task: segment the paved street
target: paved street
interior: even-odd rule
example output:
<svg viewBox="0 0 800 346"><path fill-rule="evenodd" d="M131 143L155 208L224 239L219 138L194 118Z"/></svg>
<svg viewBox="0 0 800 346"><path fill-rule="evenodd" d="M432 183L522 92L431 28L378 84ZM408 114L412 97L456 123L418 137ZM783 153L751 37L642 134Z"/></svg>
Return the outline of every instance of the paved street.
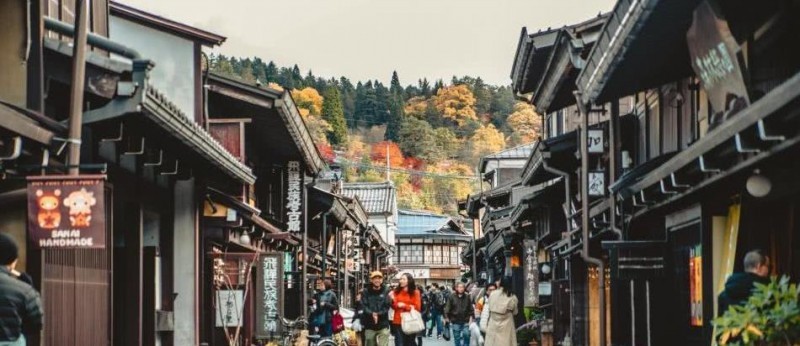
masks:
<svg viewBox="0 0 800 346"><path fill-rule="evenodd" d="M453 345L453 341L446 341L443 339L439 339L438 341L435 337L433 338L424 338L423 341L422 346L448 346Z"/></svg>

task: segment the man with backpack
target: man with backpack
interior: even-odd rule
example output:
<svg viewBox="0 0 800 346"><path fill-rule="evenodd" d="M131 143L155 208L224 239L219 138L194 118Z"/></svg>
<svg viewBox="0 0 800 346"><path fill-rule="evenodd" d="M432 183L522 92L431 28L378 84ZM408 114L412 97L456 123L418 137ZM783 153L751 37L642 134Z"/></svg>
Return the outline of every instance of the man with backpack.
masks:
<svg viewBox="0 0 800 346"><path fill-rule="evenodd" d="M436 328L437 332L437 339L440 339L443 331L442 316L447 302L446 297L437 283L434 283L432 288L429 292L429 298L431 302L430 315L431 324L426 336L432 337L433 329Z"/></svg>
<svg viewBox="0 0 800 346"><path fill-rule="evenodd" d="M375 271L370 274L371 285L363 290L361 295L362 319L362 324L364 328L365 342L365 346L389 346L390 329L389 310L391 303L389 297L389 292L383 282L383 274L379 271Z"/></svg>

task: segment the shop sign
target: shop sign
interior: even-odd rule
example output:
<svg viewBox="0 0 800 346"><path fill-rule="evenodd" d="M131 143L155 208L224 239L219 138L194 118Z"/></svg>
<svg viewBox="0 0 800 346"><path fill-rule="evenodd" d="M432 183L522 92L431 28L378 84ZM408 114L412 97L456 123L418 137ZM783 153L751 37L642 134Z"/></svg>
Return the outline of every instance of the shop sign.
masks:
<svg viewBox="0 0 800 346"><path fill-rule="evenodd" d="M256 337L262 339L273 337L281 333L281 327L280 318L283 308L282 302L283 298L283 282L284 270L282 261L283 259L283 254L267 254L261 256L258 261L256 279Z"/></svg>
<svg viewBox="0 0 800 346"><path fill-rule="evenodd" d="M411 274L414 279L427 278L431 278L431 270L427 268L422 268L420 269L401 269L396 276L396 278L400 278L402 274L407 273Z"/></svg>
<svg viewBox="0 0 800 346"><path fill-rule="evenodd" d="M287 212L287 232L301 232L302 216L302 179L300 162L296 161L289 161L287 164L288 179L287 186L287 202L286 206Z"/></svg>
<svg viewBox="0 0 800 346"><path fill-rule="evenodd" d="M242 326L244 303L244 296L242 290L218 290L216 297L216 327L237 327Z"/></svg>
<svg viewBox="0 0 800 346"><path fill-rule="evenodd" d="M525 285L528 289L524 292L524 307L536 307L539 303L539 287L538 280L539 274L538 267L537 244L536 240L530 239L525 239L523 245L525 268Z"/></svg>
<svg viewBox="0 0 800 346"><path fill-rule="evenodd" d="M28 179L27 197L28 211L28 233L31 244L36 248L106 248L106 216L104 196L104 189L105 175L93 175L91 176L54 176L32 177Z"/></svg>
<svg viewBox="0 0 800 346"><path fill-rule="evenodd" d="M433 269L429 269L429 279L455 279L460 276L460 269L445 269L441 268L437 269L431 268Z"/></svg>
<svg viewBox="0 0 800 346"><path fill-rule="evenodd" d="M590 171L588 176L589 184L588 190L589 196L593 196L600 197L605 196L606 187L605 186L605 176L604 171Z"/></svg>
<svg viewBox="0 0 800 346"><path fill-rule="evenodd" d="M540 282L538 286L539 294L541 296L549 296L551 295L552 287L551 282Z"/></svg>
<svg viewBox="0 0 800 346"><path fill-rule="evenodd" d="M588 129L588 152L594 154L598 153L600 154L604 153L604 131L601 129Z"/></svg>
<svg viewBox="0 0 800 346"><path fill-rule="evenodd" d="M699 243L690 250L688 268L689 266L690 312L690 326L703 327L703 311L702 278L702 248Z"/></svg>
<svg viewBox="0 0 800 346"><path fill-rule="evenodd" d="M737 58L740 48L732 34L726 20L719 14L715 4L707 0L699 4L694 12L692 24L687 33L687 39L691 62L694 72L700 79L701 83L707 94L714 112L711 122L712 126L716 125L748 106L750 102L740 63Z"/></svg>

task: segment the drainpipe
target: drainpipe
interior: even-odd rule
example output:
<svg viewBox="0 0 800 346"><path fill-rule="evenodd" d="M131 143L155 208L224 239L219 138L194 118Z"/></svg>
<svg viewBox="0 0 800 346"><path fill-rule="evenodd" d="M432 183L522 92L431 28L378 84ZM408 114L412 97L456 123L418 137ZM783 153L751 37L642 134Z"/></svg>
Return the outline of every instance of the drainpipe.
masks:
<svg viewBox="0 0 800 346"><path fill-rule="evenodd" d="M328 227L327 222L328 215L331 213L328 211L323 214L323 218L322 220L323 224L322 233L322 255L321 274L321 278L325 280L327 269L327 247L328 243L327 238L327 231Z"/></svg>
<svg viewBox="0 0 800 346"><path fill-rule="evenodd" d="M570 217L571 211L571 196L570 177L569 173L560 170L550 166L547 161L547 160L542 159L543 164L542 166L545 171L561 176L565 185L565 205L566 227L567 232L571 234L571 221ZM568 238L568 246L571 246L571 235Z"/></svg>
<svg viewBox="0 0 800 346"><path fill-rule="evenodd" d="M615 183L617 178L617 172L619 164L618 160L619 146L618 138L619 134L619 101L616 100L611 103L611 116L609 124L609 137L610 145L609 149L610 153L609 185ZM616 211L617 207L616 194L612 192L609 198L611 199L610 226L611 230L615 233L617 239L620 240L623 238L622 230L617 227L617 220Z"/></svg>
<svg viewBox="0 0 800 346"><path fill-rule="evenodd" d="M99 35L92 33L87 33L86 40L89 45L117 54L124 56L132 60L140 60L144 59L138 51ZM46 29L53 31L57 33L71 37L75 37L75 31L74 26L49 17L44 17L44 25Z"/></svg>
<svg viewBox="0 0 800 346"><path fill-rule="evenodd" d="M74 36L73 43L72 76L70 94L69 133L67 140L66 140L69 145L68 152L68 170L70 175L80 175L80 155L82 132L82 122L83 110L86 57L88 22L88 0L80 0L75 3L75 18L76 32Z"/></svg>
<svg viewBox="0 0 800 346"><path fill-rule="evenodd" d="M592 264L598 267L599 297L599 323L600 335L599 346L605 346L606 337L605 322L605 290L604 265L602 260L591 256L589 252L589 211L588 188L588 112L585 105L581 101L581 91L574 91L582 123L580 135L581 171L581 198L582 210L581 214L582 224L582 243L581 258L588 264ZM584 333L587 334L586 343L588 343L588 327Z"/></svg>

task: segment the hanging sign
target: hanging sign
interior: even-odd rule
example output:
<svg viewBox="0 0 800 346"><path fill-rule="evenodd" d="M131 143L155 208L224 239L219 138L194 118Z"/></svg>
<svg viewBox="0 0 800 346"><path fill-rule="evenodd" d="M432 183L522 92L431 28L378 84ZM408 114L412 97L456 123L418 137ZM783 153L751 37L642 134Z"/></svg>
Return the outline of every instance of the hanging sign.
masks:
<svg viewBox="0 0 800 346"><path fill-rule="evenodd" d="M55 176L29 177L27 193L28 215L28 233L31 244L36 248L106 248L106 216L104 196L105 175L93 175L91 176Z"/></svg>
<svg viewBox="0 0 800 346"><path fill-rule="evenodd" d="M526 239L524 242L523 252L524 250L525 276L525 285L528 289L525 290L524 299L524 307L537 307L539 304L538 280L539 274L538 266L537 245L536 240L530 239Z"/></svg>
<svg viewBox="0 0 800 346"><path fill-rule="evenodd" d="M588 152L593 154L597 153L601 154L604 153L604 131L601 129L588 129Z"/></svg>
<svg viewBox="0 0 800 346"><path fill-rule="evenodd" d="M235 327L242 326L244 303L244 296L242 290L218 290L216 296L216 327Z"/></svg>
<svg viewBox="0 0 800 346"><path fill-rule="evenodd" d="M289 161L287 164L287 173L287 189L288 187L287 196L286 212L287 214L287 232L301 232L302 216L302 179L300 163L297 161Z"/></svg>
<svg viewBox="0 0 800 346"><path fill-rule="evenodd" d="M283 279L284 275L283 258L283 254L265 254L260 257L257 264L256 283L256 337L260 339L265 339L280 335L282 326L281 327L280 318L283 314Z"/></svg>
<svg viewBox="0 0 800 346"><path fill-rule="evenodd" d="M712 128L734 114L748 106L750 102L740 63L736 58L741 49L732 34L727 22L721 15L718 8L710 1L706 0L700 3L694 11L692 24L686 35L693 70L700 79L702 85L706 92L714 112L710 121Z"/></svg>
<svg viewBox="0 0 800 346"><path fill-rule="evenodd" d="M606 192L605 183L605 175L603 171L590 171L588 179L589 184L588 190L589 196L605 196L605 190Z"/></svg>

